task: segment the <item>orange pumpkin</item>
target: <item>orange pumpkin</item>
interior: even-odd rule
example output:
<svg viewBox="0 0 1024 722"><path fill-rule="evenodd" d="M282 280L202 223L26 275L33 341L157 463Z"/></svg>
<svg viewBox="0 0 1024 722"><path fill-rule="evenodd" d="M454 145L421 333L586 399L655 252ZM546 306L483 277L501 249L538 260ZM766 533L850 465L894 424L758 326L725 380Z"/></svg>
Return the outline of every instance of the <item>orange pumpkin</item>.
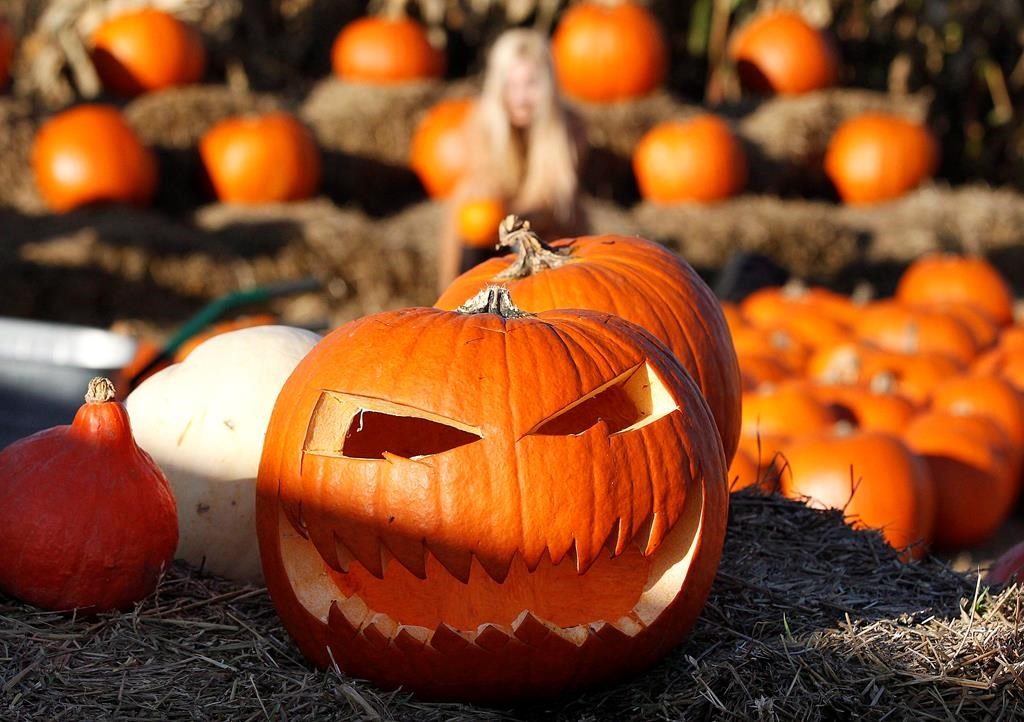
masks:
<svg viewBox="0 0 1024 722"><path fill-rule="evenodd" d="M816 398L830 408L835 418L848 421L863 431L879 432L895 435L901 435L917 412L917 407L909 399L894 393L873 389L869 386L858 384L826 384L814 386L813 392Z"/></svg>
<svg viewBox="0 0 1024 722"><path fill-rule="evenodd" d="M973 333L961 322L951 315L918 307L910 307L896 302L887 301L870 304L863 310L852 329L857 337L887 351L910 354L933 353L945 355L962 364L968 364L978 354L978 347Z"/></svg>
<svg viewBox="0 0 1024 722"><path fill-rule="evenodd" d="M829 87L838 80L839 60L833 45L823 32L809 24L798 13L779 11L760 15L739 30L730 45L730 57L736 64L741 83L745 88L758 93L798 94Z"/></svg>
<svg viewBox="0 0 1024 722"><path fill-rule="evenodd" d="M559 85L566 94L582 100L598 103L611 103L647 95L660 85L667 71L668 51L659 23L647 9L631 2L603 3L584 0L566 10L557 27L552 42L552 53Z"/></svg>
<svg viewBox="0 0 1024 722"><path fill-rule="evenodd" d="M224 202L254 204L304 200L316 194L320 183L321 163L319 151L309 130L288 113L276 112L258 116L228 118L216 124L203 135L199 145L199 151L207 174L218 198Z"/></svg>
<svg viewBox="0 0 1024 722"><path fill-rule="evenodd" d="M497 228L506 215L505 206L500 200L489 198L468 200L459 206L456 219L458 233L465 245L478 248L495 247L498 241L498 235Z"/></svg>
<svg viewBox="0 0 1024 722"><path fill-rule="evenodd" d="M0 90L7 84L10 68L14 58L16 43L16 39L12 26L0 15Z"/></svg>
<svg viewBox="0 0 1024 722"><path fill-rule="evenodd" d="M34 140L31 160L38 190L52 210L63 212L88 204L100 202L118 202L139 205L147 204L157 188L157 161L155 155L144 146L116 108L99 105L82 105L53 116L41 126Z"/></svg>
<svg viewBox="0 0 1024 722"><path fill-rule="evenodd" d="M769 357L775 359L786 371L790 375L798 373L803 369L811 352L810 348L783 330L771 330L749 326L733 332L732 337L738 358L742 359L752 356Z"/></svg>
<svg viewBox="0 0 1024 722"><path fill-rule="evenodd" d="M334 73L345 81L384 85L403 83L419 80L442 78L445 70L445 55L432 45L423 26L407 17L363 17L348 24L338 34L332 48L332 62Z"/></svg>
<svg viewBox="0 0 1024 722"><path fill-rule="evenodd" d="M429 195L434 198L445 198L452 192L465 172L469 161L465 141L464 126L475 103L467 98L440 101L424 116L415 129L411 144L410 166L419 178Z"/></svg>
<svg viewBox="0 0 1024 722"><path fill-rule="evenodd" d="M498 243L507 247L518 246L519 255L489 259L456 278L435 304L440 308L453 309L488 285L496 282L506 284L526 311L535 312L559 308L584 308L616 314L645 328L669 346L700 387L713 412L728 459L733 457L739 432L740 375L733 344L719 304L710 288L686 262L660 245L640 238L610 235L564 239L548 245L530 231L528 223L510 216L502 225Z"/></svg>
<svg viewBox="0 0 1024 722"><path fill-rule="evenodd" d="M906 430L904 438L909 447L921 456L929 467L936 490L937 506L935 530L935 544L948 549L966 548L983 543L1000 527L1012 508L1016 483L1012 475L1012 462L1009 439L997 424L981 416L964 416L933 410L918 416Z"/></svg>
<svg viewBox="0 0 1024 722"><path fill-rule="evenodd" d="M99 26L91 38L91 51L93 62L105 88L123 97L132 97L146 92L198 82L204 74L206 65L206 53L201 39L197 32L168 13L152 8L143 8L114 16Z"/></svg>
<svg viewBox="0 0 1024 722"><path fill-rule="evenodd" d="M739 447L727 472L730 488L733 492L752 487L756 487L763 493L772 493L777 487L779 475L773 459L759 460L755 453Z"/></svg>
<svg viewBox="0 0 1024 722"><path fill-rule="evenodd" d="M936 302L920 306L932 312L946 315L956 319L971 333L974 339L976 348L980 352L991 347L1001 339L1000 328L988 313L973 305L955 302ZM1005 337L1005 332L1001 335Z"/></svg>
<svg viewBox="0 0 1024 722"><path fill-rule="evenodd" d="M698 616L714 577L724 540L728 500L725 457L709 410L694 382L666 348L646 331L613 315L579 310L522 313L503 288L490 287L456 312L421 307L381 313L351 322L328 335L301 361L278 396L268 428L259 474L256 509L258 535L268 591L286 628L310 660L391 689L400 685L424 697L457 700L519 700L552 696L611 680L654 662L678 643Z"/></svg>
<svg viewBox="0 0 1024 722"><path fill-rule="evenodd" d="M166 478L151 458L134 443L125 406L114 400L113 383L97 377L91 381L84 401L71 424L44 430L14 443L0 452L0 588L3 592L48 610L86 609L89 613L129 607L154 591L163 568L171 563L178 540L176 505Z"/></svg>
<svg viewBox="0 0 1024 722"><path fill-rule="evenodd" d="M958 303L972 305L985 312L1000 326L1011 324L1013 317L1013 295L1008 285L999 272L983 258L962 256L943 253L932 253L913 262L901 276L896 292L897 299L908 304Z"/></svg>
<svg viewBox="0 0 1024 722"><path fill-rule="evenodd" d="M834 425L837 419L830 409L816 399L809 391L793 386L784 386L775 388L764 388L757 391L744 393L742 400L742 435L747 438L786 439L826 432Z"/></svg>
<svg viewBox="0 0 1024 722"><path fill-rule="evenodd" d="M860 312L862 305L845 296L820 287L807 286L800 282L792 282L780 287L770 287L759 289L745 298L741 305L743 316L752 324L765 327L776 327L788 322L797 315L829 319L840 326L849 326L855 321Z"/></svg>
<svg viewBox="0 0 1024 722"><path fill-rule="evenodd" d="M633 165L641 194L646 199L661 203L696 202L711 202L723 200L742 191L747 181L747 164L743 148L724 121L714 115L701 115L689 120L664 122L656 126L643 136L634 150Z"/></svg>
<svg viewBox="0 0 1024 722"><path fill-rule="evenodd" d="M766 384L777 384L789 378L791 371L775 357L754 352L741 353L737 352L737 357L741 374L741 386L743 391L754 391Z"/></svg>
<svg viewBox="0 0 1024 722"><path fill-rule="evenodd" d="M843 201L850 204L869 204L899 198L932 176L938 167L940 146L926 126L897 116L878 113L867 113L848 120L839 126L829 143L824 162L826 171Z"/></svg>

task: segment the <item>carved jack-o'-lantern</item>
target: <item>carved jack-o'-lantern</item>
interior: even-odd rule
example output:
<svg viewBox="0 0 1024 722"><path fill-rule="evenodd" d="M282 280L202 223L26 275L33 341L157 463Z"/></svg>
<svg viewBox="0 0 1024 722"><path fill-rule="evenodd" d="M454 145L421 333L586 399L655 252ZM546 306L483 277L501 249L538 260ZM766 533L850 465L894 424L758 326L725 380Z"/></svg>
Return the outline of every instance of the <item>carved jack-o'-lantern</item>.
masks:
<svg viewBox="0 0 1024 722"><path fill-rule="evenodd" d="M724 455L712 416L693 381L665 347L642 328L608 314L577 310L524 314L512 304L506 289L491 287L455 312L423 307L383 313L349 323L326 337L298 366L279 395L267 432L257 491L257 526L267 587L283 622L306 656L323 667L334 661L346 673L434 698L492 700L548 696L609 679L651 663L681 640L702 608L721 555L728 505Z"/></svg>

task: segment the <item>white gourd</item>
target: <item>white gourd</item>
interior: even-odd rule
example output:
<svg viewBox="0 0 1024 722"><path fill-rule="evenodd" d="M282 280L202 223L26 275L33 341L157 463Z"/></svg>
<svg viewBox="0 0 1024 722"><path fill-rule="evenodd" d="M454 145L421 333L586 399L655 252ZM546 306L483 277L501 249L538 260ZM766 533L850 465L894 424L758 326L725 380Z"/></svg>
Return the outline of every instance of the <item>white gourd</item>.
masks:
<svg viewBox="0 0 1024 722"><path fill-rule="evenodd" d="M137 443L154 458L169 480L177 502L180 534L177 556L212 573L241 582L261 582L262 574L254 521L255 485L265 434L277 395L298 363L321 338L310 331L283 326L259 326L216 335L196 347L185 360L151 376L126 398L126 404Z"/></svg>

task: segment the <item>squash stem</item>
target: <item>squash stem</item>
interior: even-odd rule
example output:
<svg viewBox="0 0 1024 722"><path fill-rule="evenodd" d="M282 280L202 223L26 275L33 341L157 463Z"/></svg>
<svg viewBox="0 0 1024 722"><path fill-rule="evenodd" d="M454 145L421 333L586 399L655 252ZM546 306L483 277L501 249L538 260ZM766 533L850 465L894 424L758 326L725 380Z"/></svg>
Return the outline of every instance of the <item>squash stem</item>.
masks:
<svg viewBox="0 0 1024 722"><path fill-rule="evenodd" d="M109 402L115 398L115 389L114 385L109 379L102 377L95 377L89 381L85 398L85 402L91 404Z"/></svg>
<svg viewBox="0 0 1024 722"><path fill-rule="evenodd" d="M496 276L494 280L517 280L531 275L545 269L553 269L565 264L568 260L567 255L552 248L531 230L529 221L509 214L499 225L499 236L498 247L517 248L518 257L509 267Z"/></svg>
<svg viewBox="0 0 1024 722"><path fill-rule="evenodd" d="M487 313L499 315L506 320L525 317L530 315L518 308L512 300L509 290L505 286L489 285L459 307L456 311L462 314L478 314Z"/></svg>

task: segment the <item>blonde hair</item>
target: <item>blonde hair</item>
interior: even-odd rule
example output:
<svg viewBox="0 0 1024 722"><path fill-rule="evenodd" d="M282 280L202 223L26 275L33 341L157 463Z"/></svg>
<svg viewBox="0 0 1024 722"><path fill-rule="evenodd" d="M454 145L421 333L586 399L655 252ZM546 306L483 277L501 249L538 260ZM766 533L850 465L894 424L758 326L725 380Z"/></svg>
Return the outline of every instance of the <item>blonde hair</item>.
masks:
<svg viewBox="0 0 1024 722"><path fill-rule="evenodd" d="M490 49L482 93L471 120L471 127L482 147L476 157L469 177L485 185L495 185L516 211L547 210L562 224L573 224L577 203L577 144L568 113L557 88L547 39L540 32L524 29L513 29L502 34ZM540 72L542 87L541 98L530 126L520 134L512 127L505 104L505 81L513 64L520 61L535 62Z"/></svg>

